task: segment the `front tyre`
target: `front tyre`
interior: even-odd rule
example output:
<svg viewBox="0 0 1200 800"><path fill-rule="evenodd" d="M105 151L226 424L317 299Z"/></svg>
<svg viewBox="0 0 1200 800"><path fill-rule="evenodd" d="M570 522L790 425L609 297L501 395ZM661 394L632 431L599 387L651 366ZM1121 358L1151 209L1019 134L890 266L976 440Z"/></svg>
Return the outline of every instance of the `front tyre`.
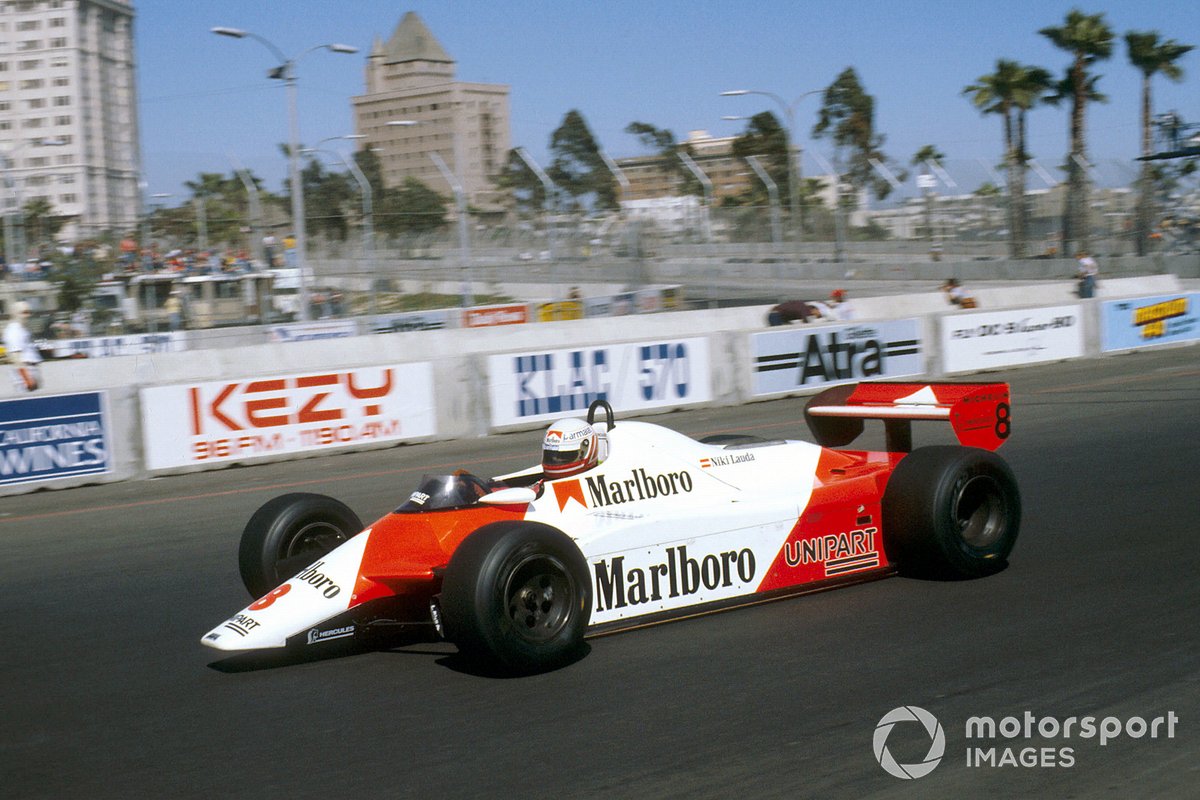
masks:
<svg viewBox="0 0 1200 800"><path fill-rule="evenodd" d="M244 585L254 598L261 597L362 530L362 524L357 515L345 504L331 497L309 493L290 493L272 499L259 508L246 525L239 545L239 569Z"/></svg>
<svg viewBox="0 0 1200 800"><path fill-rule="evenodd" d="M899 462L885 490L882 509L887 555L906 574L949 579L974 578L1002 570L1015 543L1020 524L1021 508L1019 490L1010 467L991 451L957 446L937 446L916 449Z"/></svg>
<svg viewBox="0 0 1200 800"><path fill-rule="evenodd" d="M526 522L500 522L484 526L466 538L452 556L445 572L440 599L446 636L467 657L517 674L551 670L570 662L582 651L583 635L590 618L591 590L586 561L575 543L563 533L545 524Z"/></svg>

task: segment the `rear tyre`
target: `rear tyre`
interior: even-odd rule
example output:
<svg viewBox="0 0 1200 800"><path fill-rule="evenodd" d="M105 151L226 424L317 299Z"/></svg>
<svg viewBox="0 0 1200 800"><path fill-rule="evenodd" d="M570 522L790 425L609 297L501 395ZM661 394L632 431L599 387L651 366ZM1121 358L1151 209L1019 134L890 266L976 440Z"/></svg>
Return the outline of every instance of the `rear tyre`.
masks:
<svg viewBox="0 0 1200 800"><path fill-rule="evenodd" d="M505 672L524 674L557 668L577 658L583 652L583 635L590 618L591 592L586 560L574 542L558 530L544 524L528 522L500 522L484 526L466 538L452 556L445 572L440 600L446 636L467 658Z"/></svg>
<svg viewBox="0 0 1200 800"><path fill-rule="evenodd" d="M325 495L306 493L290 493L272 499L259 508L246 525L239 545L239 569L244 585L253 597L259 598L362 530L362 524L357 515L343 503Z"/></svg>
<svg viewBox="0 0 1200 800"><path fill-rule="evenodd" d="M1001 458L987 450L955 446L937 446L917 449L901 460L888 483L882 505L885 545L889 557L904 574L945 579L973 578L993 573L1005 567L1019 530L1021 511L1020 495L1013 472Z"/></svg>

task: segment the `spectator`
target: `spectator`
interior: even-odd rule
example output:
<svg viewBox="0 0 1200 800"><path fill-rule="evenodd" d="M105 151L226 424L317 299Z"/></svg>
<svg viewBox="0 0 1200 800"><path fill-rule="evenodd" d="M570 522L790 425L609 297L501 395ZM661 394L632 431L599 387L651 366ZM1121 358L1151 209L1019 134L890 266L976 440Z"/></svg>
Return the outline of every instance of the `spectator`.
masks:
<svg viewBox="0 0 1200 800"><path fill-rule="evenodd" d="M14 385L21 391L33 391L39 388L41 383L39 365L43 359L27 326L28 321L32 314L31 308L26 301L14 302L10 321L5 328L3 337L7 360L14 368L13 375Z"/></svg>
<svg viewBox="0 0 1200 800"><path fill-rule="evenodd" d="M168 316L170 331L178 331L182 329L183 325L183 307L179 290L172 290L164 304L164 309Z"/></svg>
<svg viewBox="0 0 1200 800"><path fill-rule="evenodd" d="M263 249L264 257L269 267L276 266L276 259L275 249L277 245L277 240L275 236L271 234L267 234L263 239Z"/></svg>
<svg viewBox="0 0 1200 800"><path fill-rule="evenodd" d="M284 239L283 245L284 249L285 264L289 268L297 268L298 264L296 247L297 243L296 239L293 234L288 234Z"/></svg>
<svg viewBox="0 0 1200 800"><path fill-rule="evenodd" d="M947 296L948 301L952 304L965 309L970 309L977 308L977 303L975 299L960 283L957 279L952 277L946 280L941 289Z"/></svg>
<svg viewBox="0 0 1200 800"><path fill-rule="evenodd" d="M767 321L769 326L778 326L797 322L806 323L812 320L835 320L839 318L836 308L836 303L832 305L818 301L794 301L783 302L771 308L768 313ZM840 295L844 298L844 292Z"/></svg>
<svg viewBox="0 0 1200 800"><path fill-rule="evenodd" d="M850 305L847 301L847 291L841 288L832 290L826 304L828 310L826 313L827 318L842 320L851 319L853 315Z"/></svg>
<svg viewBox="0 0 1200 800"><path fill-rule="evenodd" d="M1098 272L1098 264L1087 252L1081 251L1077 256L1077 294L1082 299L1095 297L1096 284Z"/></svg>

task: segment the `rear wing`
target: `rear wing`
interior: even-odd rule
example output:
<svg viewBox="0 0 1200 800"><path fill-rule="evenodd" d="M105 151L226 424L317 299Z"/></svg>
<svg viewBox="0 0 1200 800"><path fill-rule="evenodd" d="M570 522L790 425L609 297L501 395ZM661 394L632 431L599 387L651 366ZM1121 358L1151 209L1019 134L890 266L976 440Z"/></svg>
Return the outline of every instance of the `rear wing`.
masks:
<svg viewBox="0 0 1200 800"><path fill-rule="evenodd" d="M866 382L832 387L812 397L805 407L806 422L819 444L825 447L840 447L849 444L863 432L865 419L883 419L889 452L910 452L912 448L911 420L948 420L961 444L995 451L1011 433L1011 416L1008 385L1004 383L908 383Z"/></svg>

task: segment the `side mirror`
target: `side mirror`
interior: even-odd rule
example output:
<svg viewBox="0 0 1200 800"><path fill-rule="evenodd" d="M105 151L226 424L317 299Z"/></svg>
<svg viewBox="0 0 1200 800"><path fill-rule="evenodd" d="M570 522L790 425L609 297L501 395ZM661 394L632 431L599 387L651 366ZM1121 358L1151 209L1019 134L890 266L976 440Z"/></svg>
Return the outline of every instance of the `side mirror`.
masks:
<svg viewBox="0 0 1200 800"><path fill-rule="evenodd" d="M527 505L537 499L537 494L533 489L526 487L512 487L495 491L480 498L478 502L493 505Z"/></svg>

